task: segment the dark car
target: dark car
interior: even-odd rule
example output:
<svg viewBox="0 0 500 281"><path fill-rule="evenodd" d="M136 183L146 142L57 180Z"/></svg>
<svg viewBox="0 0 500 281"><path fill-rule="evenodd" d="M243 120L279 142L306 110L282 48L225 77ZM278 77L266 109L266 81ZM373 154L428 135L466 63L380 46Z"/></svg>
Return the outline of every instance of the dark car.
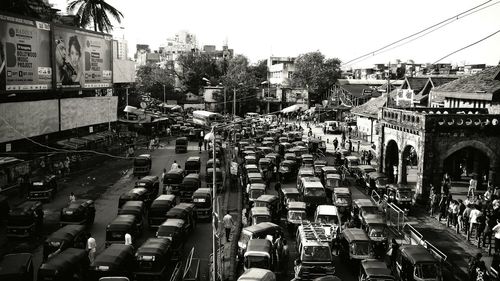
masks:
<svg viewBox="0 0 500 281"><path fill-rule="evenodd" d="M157 196L159 192L160 184L159 177L157 176L145 176L139 180L135 183L135 187L140 188L146 188L148 192L148 196L150 200L150 202L154 200Z"/></svg>
<svg viewBox="0 0 500 281"><path fill-rule="evenodd" d="M134 266L134 250L131 245L117 244L113 244L107 248L95 258L95 260L90 267L89 276L88 280L93 281L98 281L100 277L117 276L121 276L126 277L130 279L132 277L132 273Z"/></svg>
<svg viewBox="0 0 500 281"><path fill-rule="evenodd" d="M8 217L7 222L7 237L29 237L37 231L41 231L43 224L43 217L44 215L42 207L42 203L38 201L27 201L16 207L11 210Z"/></svg>
<svg viewBox="0 0 500 281"><path fill-rule="evenodd" d="M151 205L148 214L149 226L150 228L157 227L164 221L167 219L167 213L172 207L176 205L177 200L175 195L166 195L164 194L155 199Z"/></svg>
<svg viewBox="0 0 500 281"><path fill-rule="evenodd" d="M14 254L9 254L4 256L0 260L0 280L5 281L33 281L34 279L33 258L31 253L18 253Z"/></svg>
<svg viewBox="0 0 500 281"><path fill-rule="evenodd" d="M138 248L135 254L134 280L139 281L160 280L164 280L167 274L167 270L172 258L172 249L171 251L172 241L166 238L149 238Z"/></svg>
<svg viewBox="0 0 500 281"><path fill-rule="evenodd" d="M68 248L76 248L85 249L87 240L90 236L89 232L85 228L85 226L81 225L66 225L51 234L45 241L43 245L43 255L44 261L51 257L56 255L62 251Z"/></svg>
<svg viewBox="0 0 500 281"><path fill-rule="evenodd" d="M61 210L60 215L60 222L61 226L72 224L81 225L91 226L93 224L95 217L95 209L94 200L80 199L72 202L66 207Z"/></svg>
<svg viewBox="0 0 500 281"><path fill-rule="evenodd" d="M39 281L56 281L79 280L87 280L87 277L89 265L89 260L88 255L85 249L69 248L63 251L42 264L38 270L37 279Z"/></svg>
<svg viewBox="0 0 500 281"><path fill-rule="evenodd" d="M140 187L142 188L134 188L127 192L122 194L119 198L118 207L118 209L122 209L121 208L126 202L131 201L140 201L144 202L149 207L151 198L149 196L148 190L145 188Z"/></svg>
<svg viewBox="0 0 500 281"><path fill-rule="evenodd" d="M50 176L35 177L31 182L28 194L28 200L38 200L49 201L54 198L57 191L57 184L55 175L48 175Z"/></svg>

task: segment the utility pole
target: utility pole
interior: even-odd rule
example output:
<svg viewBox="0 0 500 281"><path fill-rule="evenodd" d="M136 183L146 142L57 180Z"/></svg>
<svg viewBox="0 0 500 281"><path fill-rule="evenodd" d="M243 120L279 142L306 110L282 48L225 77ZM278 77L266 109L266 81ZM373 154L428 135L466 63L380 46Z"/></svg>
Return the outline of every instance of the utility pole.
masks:
<svg viewBox="0 0 500 281"><path fill-rule="evenodd" d="M224 87L224 115L228 114L227 113L226 106L226 87Z"/></svg>
<svg viewBox="0 0 500 281"><path fill-rule="evenodd" d="M166 95L165 88L165 84L163 84L163 113L165 113Z"/></svg>
<svg viewBox="0 0 500 281"><path fill-rule="evenodd" d="M387 84L387 90L386 103L386 107L389 107L390 97L390 69L391 65L389 61L388 65Z"/></svg>
<svg viewBox="0 0 500 281"><path fill-rule="evenodd" d="M128 98L129 94L128 91L129 87L126 87L126 106L130 105L129 104ZM129 118L129 116L128 109L126 113L127 121Z"/></svg>
<svg viewBox="0 0 500 281"><path fill-rule="evenodd" d="M237 87L233 88L233 121L234 121L236 114L236 88Z"/></svg>

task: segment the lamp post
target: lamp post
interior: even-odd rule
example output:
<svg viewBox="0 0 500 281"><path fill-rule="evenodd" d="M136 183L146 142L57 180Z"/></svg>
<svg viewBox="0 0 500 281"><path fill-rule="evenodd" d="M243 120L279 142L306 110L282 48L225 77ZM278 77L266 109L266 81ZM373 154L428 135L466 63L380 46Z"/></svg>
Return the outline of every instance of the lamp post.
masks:
<svg viewBox="0 0 500 281"><path fill-rule="evenodd" d="M264 81L260 84L262 85L266 85L267 83L268 87L268 90L266 99L267 101L267 112L269 115L270 111L270 103L269 99L270 93L270 82L268 81Z"/></svg>
<svg viewBox="0 0 500 281"><path fill-rule="evenodd" d="M212 212L212 245L213 249L212 254L213 265L212 280L216 281L217 273L217 242L216 244L217 234L216 226L218 223L218 219L219 217L215 208L216 204L216 169L215 164L213 168L212 189L212 207L213 205ZM215 153L215 126L212 126L211 132L204 136L205 140L212 140L212 148L213 158L215 162L216 151Z"/></svg>
<svg viewBox="0 0 500 281"><path fill-rule="evenodd" d="M129 100L128 98L129 94L128 91L129 87L127 85L126 90L126 106L130 105L129 104ZM127 110L126 115L128 121L129 119L129 114Z"/></svg>
<svg viewBox="0 0 500 281"><path fill-rule="evenodd" d="M163 113L165 113L166 98L166 94L165 90L166 86L167 85L163 84Z"/></svg>
<svg viewBox="0 0 500 281"><path fill-rule="evenodd" d="M236 116L236 87L234 87L233 90L233 122ZM243 84L244 83L240 83L236 86L242 86Z"/></svg>

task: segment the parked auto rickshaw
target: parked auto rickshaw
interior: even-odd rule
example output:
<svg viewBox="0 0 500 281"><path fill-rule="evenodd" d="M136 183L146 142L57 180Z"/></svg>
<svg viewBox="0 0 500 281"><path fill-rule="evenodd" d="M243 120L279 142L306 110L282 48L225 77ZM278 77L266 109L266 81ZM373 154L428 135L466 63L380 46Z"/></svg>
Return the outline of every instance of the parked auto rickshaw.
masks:
<svg viewBox="0 0 500 281"><path fill-rule="evenodd" d="M337 207L337 209L340 214L342 222L345 222L350 216L352 205L352 197L351 192L349 188L342 187L338 187L333 190L332 199L333 205Z"/></svg>
<svg viewBox="0 0 500 281"><path fill-rule="evenodd" d="M89 269L89 280L94 281L98 281L102 277L108 277L115 276L126 277L130 279L132 278L132 272L134 268L134 250L132 245L116 244L111 245L98 255L97 256L92 264Z"/></svg>
<svg viewBox="0 0 500 281"><path fill-rule="evenodd" d="M43 224L43 219L44 215L42 207L42 203L38 201L27 201L10 210L7 220L7 237L28 237L37 232L41 232Z"/></svg>
<svg viewBox="0 0 500 281"><path fill-rule="evenodd" d="M391 270L387 266L387 264L383 261L378 260L374 259L367 259L361 261L359 276L359 281L394 281L395 277L393 276Z"/></svg>
<svg viewBox="0 0 500 281"><path fill-rule="evenodd" d="M388 180L387 176L383 173L377 172L376 171L368 174L368 175L365 187L367 190L368 195L371 195L373 189L377 192L379 196L384 196L388 184Z"/></svg>
<svg viewBox="0 0 500 281"><path fill-rule="evenodd" d="M344 164L345 168L351 173L352 176L353 171L353 167L355 167L360 165L360 161L359 157L355 156L345 156L344 160Z"/></svg>
<svg viewBox="0 0 500 281"><path fill-rule="evenodd" d="M385 219L382 215L378 214L379 215L366 215L364 218L364 229L372 242L373 252L375 258L383 258L387 252L388 244L388 231L387 224Z"/></svg>
<svg viewBox="0 0 500 281"><path fill-rule="evenodd" d="M221 167L221 163L219 159L216 159L214 162L214 159L209 159L206 163L206 170L205 168L206 172L209 168L213 168L214 164L215 161L215 164L216 168L220 168Z"/></svg>
<svg viewBox="0 0 500 281"><path fill-rule="evenodd" d="M306 205L304 202L296 201L290 201L287 205L287 227L290 234L292 235L296 232L297 228L298 225L309 222L307 218L306 211Z"/></svg>
<svg viewBox="0 0 500 281"><path fill-rule="evenodd" d="M167 276L167 268L171 261L172 255L171 251L172 241L166 238L149 238L138 248L135 254L134 276L134 280L138 281L161 280Z"/></svg>
<svg viewBox="0 0 500 281"><path fill-rule="evenodd" d="M223 187L223 179L222 172L220 168L216 168L215 171L215 186L216 190L221 191ZM213 177L213 168L209 168L208 170L207 168L206 179L206 184L208 188L214 188Z"/></svg>
<svg viewBox="0 0 500 281"><path fill-rule="evenodd" d="M257 157L253 155L246 155L244 158L244 162L247 166L249 164L253 164L257 165L258 163Z"/></svg>
<svg viewBox="0 0 500 281"><path fill-rule="evenodd" d="M251 183L248 191L247 189L248 199L251 202L253 202L262 195L266 194L265 193L266 187L264 183L253 183L252 185Z"/></svg>
<svg viewBox="0 0 500 281"><path fill-rule="evenodd" d="M247 183L253 184L255 183L259 183L266 184L266 182L263 177L261 173L259 172L257 173L247 173Z"/></svg>
<svg viewBox="0 0 500 281"><path fill-rule="evenodd" d="M164 175L163 184L163 194L167 194L169 190L171 192L169 193L179 196L179 190L185 175L185 174L184 170L180 169L173 169L168 172L168 173Z"/></svg>
<svg viewBox="0 0 500 281"><path fill-rule="evenodd" d="M278 153L282 156L284 156L287 150L288 151L292 146L292 144L287 142L282 142L282 138L280 138L280 141L278 149Z"/></svg>
<svg viewBox="0 0 500 281"><path fill-rule="evenodd" d="M135 216L131 215L118 215L114 220L107 225L106 232L106 237L105 246L107 247L113 244L125 244L125 234L128 233L132 236L132 240L134 243L138 236L138 232L137 227L136 220Z"/></svg>
<svg viewBox="0 0 500 281"><path fill-rule="evenodd" d="M148 190L145 188L140 187L142 188L134 188L127 192L120 195L119 200L118 209L122 209L121 208L126 202L131 201L142 201L147 206L149 206L151 202L151 198L149 196Z"/></svg>
<svg viewBox="0 0 500 281"><path fill-rule="evenodd" d="M354 228L348 228L344 230L341 239L339 253L341 258L346 261L356 264L360 263L363 260L373 258L371 242L367 234L362 229Z"/></svg>
<svg viewBox="0 0 500 281"><path fill-rule="evenodd" d="M60 216L60 225L63 226L72 224L81 225L91 226L93 224L95 217L95 206L93 200L79 199L72 202L70 202L68 206L61 209Z"/></svg>
<svg viewBox="0 0 500 281"><path fill-rule="evenodd" d="M270 222L272 221L271 214L270 210L266 207L252 207L250 213L250 224L252 225L264 222Z"/></svg>
<svg viewBox="0 0 500 281"><path fill-rule="evenodd" d="M54 232L44 241L43 246L43 262L50 258L58 254L62 251L68 248L76 248L85 249L87 240L90 236L89 232L85 228L85 226L81 225L68 225L61 228Z"/></svg>
<svg viewBox="0 0 500 281"><path fill-rule="evenodd" d="M267 179L271 177L272 176L273 168L271 159L267 158L260 158L258 163L260 171L265 178Z"/></svg>
<svg viewBox="0 0 500 281"><path fill-rule="evenodd" d="M279 223L279 221L281 217L281 205L278 196L275 195L265 194L258 197L258 198L254 200L254 207L266 207L270 210L271 216L274 221L274 222Z"/></svg>
<svg viewBox="0 0 500 281"><path fill-rule="evenodd" d="M355 199L357 200L353 200L353 207L351 213L352 217L356 216L359 220L361 224L364 222L364 217L368 215L376 215L380 213L380 211L377 205L369 199Z"/></svg>
<svg viewBox="0 0 500 281"><path fill-rule="evenodd" d="M314 172L314 160L313 155L309 154L303 154L302 153L301 158L302 167L312 167Z"/></svg>
<svg viewBox="0 0 500 281"><path fill-rule="evenodd" d="M260 173L260 170L257 165L253 164L248 164L250 165L245 165L244 168L244 172L245 170L246 174L255 173Z"/></svg>
<svg viewBox="0 0 500 281"><path fill-rule="evenodd" d="M310 153L319 153L317 152L325 153L326 151L326 145L325 141L320 140L315 138L313 138L309 140L308 147Z"/></svg>
<svg viewBox="0 0 500 281"><path fill-rule="evenodd" d="M419 280L440 281L442 280L442 271L440 261L433 256L428 250L421 245L401 245L396 253L395 264L395 275L402 280L415 281Z"/></svg>
<svg viewBox="0 0 500 281"><path fill-rule="evenodd" d="M275 224L271 222L264 222L248 226L242 229L238 243L238 257L239 261L242 261L245 252L247 247L248 241L255 239L264 239L268 235L275 236L278 234L282 235L282 231L280 226Z"/></svg>
<svg viewBox="0 0 500 281"><path fill-rule="evenodd" d="M34 279L33 257L31 253L17 253L13 254L8 254L4 256L0 259L0 280L7 281L33 281Z"/></svg>
<svg viewBox="0 0 500 281"><path fill-rule="evenodd" d="M301 195L297 188L295 187L282 187L280 191L279 192L280 201L282 205L282 209L286 208L289 202L292 202L301 201Z"/></svg>
<svg viewBox="0 0 500 281"><path fill-rule="evenodd" d="M179 196L180 202L191 202L193 193L196 190L201 187L201 183L200 176L199 174L193 173L194 174L189 174L185 177L184 178L180 186L179 192Z"/></svg>
<svg viewBox="0 0 500 281"><path fill-rule="evenodd" d="M194 173L198 174L200 173L201 165L201 158L197 156L192 156L188 158L185 163L185 170L187 174Z"/></svg>
<svg viewBox="0 0 500 281"><path fill-rule="evenodd" d="M285 182L288 180L292 179L296 174L296 169L297 165L295 161L296 160L285 160L280 163L278 171L281 181L281 182Z"/></svg>
<svg viewBox="0 0 500 281"><path fill-rule="evenodd" d="M192 201L196 207L197 218L200 219L211 219L212 215L212 193L211 189L207 188L199 188L193 193L192 197Z"/></svg>
<svg viewBox="0 0 500 281"><path fill-rule="evenodd" d="M137 156L134 160L134 168L133 172L134 176L138 176L139 177L148 175L150 173L152 165L152 158L150 154L144 154Z"/></svg>
<svg viewBox="0 0 500 281"><path fill-rule="evenodd" d="M196 225L197 215L196 217L195 205L191 203L181 203L170 209L167 213L167 218L175 218L184 220L186 223L186 234L190 233L195 229Z"/></svg>
<svg viewBox="0 0 500 281"><path fill-rule="evenodd" d="M357 174L355 171L354 176L358 184L362 187L366 188L366 184L369 178L369 173L377 171L376 170L373 166L369 165L358 165L357 168Z"/></svg>
<svg viewBox="0 0 500 281"><path fill-rule="evenodd" d="M148 196L150 199L150 201L154 200L157 196L159 191L160 185L159 177L157 176L145 176L140 179L135 183L135 187L139 187L146 188L148 192Z"/></svg>
<svg viewBox="0 0 500 281"><path fill-rule="evenodd" d="M181 251L187 238L187 224L185 220L173 218L169 218L162 223L158 228L156 235L157 238L161 238L171 240L172 260L177 261L180 259Z"/></svg>
<svg viewBox="0 0 500 281"><path fill-rule="evenodd" d="M265 154L265 158L269 158L271 161L273 167L278 167L280 162L280 158L281 156L277 153L272 152L274 153Z"/></svg>
<svg viewBox="0 0 500 281"><path fill-rule="evenodd" d="M319 159L314 161L314 170L315 174L317 177L321 177L322 173L322 168L327 166L327 161L322 159Z"/></svg>
<svg viewBox="0 0 500 281"><path fill-rule="evenodd" d="M54 198L57 191L57 183L55 175L50 175L48 176L42 176L34 178L31 182L28 193L27 200L40 200L49 201Z"/></svg>
<svg viewBox="0 0 500 281"><path fill-rule="evenodd" d="M273 270L275 262L273 257L274 257L273 245L270 240L264 239L253 239L248 242L246 250L244 254L243 264L244 266L244 270L251 268L259 268L264 269Z"/></svg>
<svg viewBox="0 0 500 281"><path fill-rule="evenodd" d="M388 203L393 203L406 212L410 211L413 204L413 192L411 187L405 185L397 184L389 184L386 192L385 197Z"/></svg>
<svg viewBox="0 0 500 281"><path fill-rule="evenodd" d="M287 152L287 154L286 152L283 158L285 160L289 160L293 161L298 167L300 164L300 159L294 154L296 153L291 153Z"/></svg>
<svg viewBox="0 0 500 281"><path fill-rule="evenodd" d="M127 201L118 211L118 215L132 215L135 217L135 221L138 233L139 234L141 234L143 230L144 226L144 222L143 217L145 216L146 212L146 208L144 202L140 201Z"/></svg>
<svg viewBox="0 0 500 281"><path fill-rule="evenodd" d="M324 178L324 185L326 190L329 191L329 192L331 195L333 191L340 186L341 178L342 177L338 174L334 174L333 173L329 174L326 174Z"/></svg>
<svg viewBox="0 0 500 281"><path fill-rule="evenodd" d="M326 166L321 168L321 174L320 178L323 184L327 183L326 182L326 176L329 174L339 174L340 176L340 173L336 167L332 166Z"/></svg>
<svg viewBox="0 0 500 281"><path fill-rule="evenodd" d="M161 195L153 201L151 205L148 213L148 217L149 227L152 228L157 227L168 218L166 215L171 208L177 204L177 200L176 196L171 194L167 195L163 194L165 195Z"/></svg>
<svg viewBox="0 0 500 281"><path fill-rule="evenodd" d="M183 153L187 152L188 144L188 139L185 137L180 137L176 139L175 144L175 153Z"/></svg>
<svg viewBox="0 0 500 281"><path fill-rule="evenodd" d="M276 281L276 277L273 271L259 268L250 268L244 272L237 280L238 281Z"/></svg>
<svg viewBox="0 0 500 281"><path fill-rule="evenodd" d="M37 277L37 281L56 281L79 280L88 280L87 275L90 262L89 261L88 255L85 249L68 248L43 263L38 270Z"/></svg>

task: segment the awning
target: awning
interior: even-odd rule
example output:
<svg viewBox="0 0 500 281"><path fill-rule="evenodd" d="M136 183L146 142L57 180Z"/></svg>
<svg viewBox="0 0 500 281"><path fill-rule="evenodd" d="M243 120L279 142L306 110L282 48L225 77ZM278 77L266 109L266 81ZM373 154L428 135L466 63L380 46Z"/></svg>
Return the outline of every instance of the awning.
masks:
<svg viewBox="0 0 500 281"><path fill-rule="evenodd" d="M124 112L133 113L137 111L137 108L133 106L129 106L127 105L124 110Z"/></svg>
<svg viewBox="0 0 500 281"><path fill-rule="evenodd" d="M289 113L294 112L299 110L299 107L297 105L293 105L288 107L287 107L281 110L282 113Z"/></svg>

